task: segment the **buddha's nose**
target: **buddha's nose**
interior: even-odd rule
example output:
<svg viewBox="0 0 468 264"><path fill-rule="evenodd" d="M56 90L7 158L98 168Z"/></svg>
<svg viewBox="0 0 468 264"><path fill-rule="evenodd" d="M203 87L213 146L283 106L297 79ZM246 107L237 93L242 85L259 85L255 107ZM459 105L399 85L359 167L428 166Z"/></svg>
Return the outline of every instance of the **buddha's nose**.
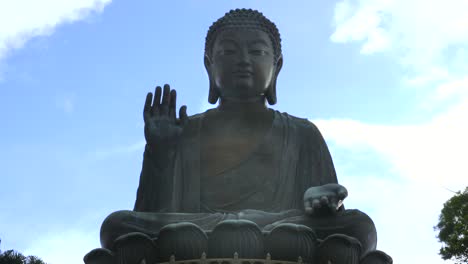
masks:
<svg viewBox="0 0 468 264"><path fill-rule="evenodd" d="M244 49L239 52L238 66L243 67L247 66L251 64L250 58L248 50Z"/></svg>

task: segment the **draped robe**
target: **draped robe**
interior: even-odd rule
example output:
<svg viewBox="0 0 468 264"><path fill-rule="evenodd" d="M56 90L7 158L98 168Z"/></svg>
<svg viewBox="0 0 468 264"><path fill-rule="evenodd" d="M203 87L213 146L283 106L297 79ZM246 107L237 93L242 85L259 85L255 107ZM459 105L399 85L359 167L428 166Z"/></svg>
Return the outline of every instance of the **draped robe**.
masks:
<svg viewBox="0 0 468 264"><path fill-rule="evenodd" d="M244 209L255 209L271 212L279 212L292 209L303 210L303 194L310 186L317 186L329 183L338 183L330 153L324 140L316 126L310 121L275 111L271 127L256 147L233 168L228 168L220 175L208 178L201 175L200 152L202 126L205 113L192 116L183 131L179 144L169 153L168 164L159 168L153 164L150 151L146 149L134 211L149 212L169 212L192 213L206 212L233 211ZM236 191L240 192L248 186L254 187L247 190L255 194L242 199L242 195L247 197L250 193L238 193L236 198ZM219 206L213 206L222 202L231 205L226 208ZM231 197L232 201L218 201L225 196ZM213 193L217 190L225 192L224 195ZM258 168L262 166L267 169ZM263 152L267 149L268 153ZM269 156L262 159L265 155Z"/></svg>
<svg viewBox="0 0 468 264"><path fill-rule="evenodd" d="M305 191L310 187L333 183L338 183L333 163L327 146L317 127L310 121L275 111L272 124L258 144L245 157L241 157L237 163L215 175L204 175L201 162L203 123L206 113L191 116L184 128L178 144L168 149L164 161L156 160L150 149L146 147L134 211L117 211L107 217L101 227L101 245L106 248L111 248L114 240L119 236L131 232L141 232L156 237L160 229L167 224L181 222L191 222L208 231L221 221L228 219L245 219L253 221L266 230L282 223L292 223L305 225L314 229L320 239L332 234L341 233L357 238L362 244L364 253L375 249L377 240L375 227L371 219L365 214L357 210L341 210L335 215L320 217L312 217L305 214L303 196Z"/></svg>

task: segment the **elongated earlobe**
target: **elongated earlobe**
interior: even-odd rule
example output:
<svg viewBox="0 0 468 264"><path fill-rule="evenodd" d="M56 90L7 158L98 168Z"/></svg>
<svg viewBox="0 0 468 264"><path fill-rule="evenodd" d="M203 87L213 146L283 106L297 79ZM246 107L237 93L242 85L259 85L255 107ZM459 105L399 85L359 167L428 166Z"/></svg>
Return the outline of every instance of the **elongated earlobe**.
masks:
<svg viewBox="0 0 468 264"><path fill-rule="evenodd" d="M265 96L267 100L270 105L273 105L277 103L277 97L276 88L277 78L282 67L283 62L283 58L281 54L277 59L276 64L275 74L272 78L270 85L267 90L265 94Z"/></svg>
<svg viewBox="0 0 468 264"><path fill-rule="evenodd" d="M216 101L217 103L219 97L219 93L216 88L214 84L214 83L210 77L210 84L209 91L208 102L212 104L216 104Z"/></svg>
<svg viewBox="0 0 468 264"><path fill-rule="evenodd" d="M276 91L276 77L273 77L273 79L265 94L265 96L270 106L276 104L277 100Z"/></svg>
<svg viewBox="0 0 468 264"><path fill-rule="evenodd" d="M205 68L207 71L207 72L209 79L209 89L208 102L215 105L219 98L219 93L215 85L214 80L212 77L211 70L211 65L212 63L210 58L206 53L204 57L204 62Z"/></svg>

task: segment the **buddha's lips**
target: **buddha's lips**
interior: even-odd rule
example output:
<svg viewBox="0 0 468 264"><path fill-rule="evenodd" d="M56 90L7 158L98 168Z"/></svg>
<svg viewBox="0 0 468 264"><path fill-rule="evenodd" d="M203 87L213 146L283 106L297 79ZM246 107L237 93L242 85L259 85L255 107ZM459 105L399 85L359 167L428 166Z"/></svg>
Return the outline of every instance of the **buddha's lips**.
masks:
<svg viewBox="0 0 468 264"><path fill-rule="evenodd" d="M233 72L233 74L238 75L245 76L249 76L253 75L253 72L249 71L242 70L238 71Z"/></svg>

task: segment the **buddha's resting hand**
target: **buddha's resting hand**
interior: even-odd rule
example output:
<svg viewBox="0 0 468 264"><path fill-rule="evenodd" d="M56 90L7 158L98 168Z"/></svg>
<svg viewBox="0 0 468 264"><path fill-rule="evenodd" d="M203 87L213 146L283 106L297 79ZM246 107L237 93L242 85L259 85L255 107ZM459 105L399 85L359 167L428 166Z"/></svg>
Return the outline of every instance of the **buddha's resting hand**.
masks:
<svg viewBox="0 0 468 264"><path fill-rule="evenodd" d="M169 85L165 83L163 92L160 86L156 87L155 92L154 100L151 92L147 94L143 114L145 125L145 130L144 128L146 143L152 148L161 150L171 145L176 143L188 118L186 112L186 105L182 106L179 111L179 118L176 117L176 90L171 90ZM161 99L161 93L162 95L162 102Z"/></svg>
<svg viewBox="0 0 468 264"><path fill-rule="evenodd" d="M313 215L322 215L333 214L337 212L342 205L343 200L347 197L348 193L346 188L339 184L335 184L327 184L326 185L310 187L304 194L304 202L305 210L306 214Z"/></svg>

